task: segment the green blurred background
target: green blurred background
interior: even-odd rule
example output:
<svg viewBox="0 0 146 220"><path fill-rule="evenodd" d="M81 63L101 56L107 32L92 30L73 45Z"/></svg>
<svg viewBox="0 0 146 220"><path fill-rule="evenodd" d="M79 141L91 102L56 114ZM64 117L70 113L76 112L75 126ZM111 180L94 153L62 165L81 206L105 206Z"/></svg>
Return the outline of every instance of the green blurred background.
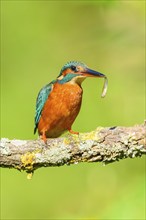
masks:
<svg viewBox="0 0 146 220"><path fill-rule="evenodd" d="M84 93L81 111L73 126L74 130L81 132L94 130L98 126L131 126L143 123L145 115L144 108L144 98L145 40L145 10L145 1L38 1L11 1L1 0L1 44L2 48L1 61L1 136L10 138L27 139L34 139L38 137L33 135L35 103L37 94L41 87L56 77L62 67L67 61L74 60L83 61L91 68L106 74L109 80L108 94L104 99L100 98L103 84L103 80L95 79L87 79L83 84ZM146 218L145 211L145 157L141 158L125 160L105 166L101 164L83 164L53 168L42 168L37 170L31 181L26 179L26 173L7 169L1 169L1 219L98 219L121 219L130 220Z"/></svg>

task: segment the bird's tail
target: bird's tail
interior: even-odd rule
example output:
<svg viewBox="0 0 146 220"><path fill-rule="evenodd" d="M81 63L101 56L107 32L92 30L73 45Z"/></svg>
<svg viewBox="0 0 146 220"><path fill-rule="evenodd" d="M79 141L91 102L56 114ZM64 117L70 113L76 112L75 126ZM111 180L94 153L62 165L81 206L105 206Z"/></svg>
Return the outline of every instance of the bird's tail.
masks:
<svg viewBox="0 0 146 220"><path fill-rule="evenodd" d="M36 133L37 129L38 126L36 125L34 129L34 135Z"/></svg>

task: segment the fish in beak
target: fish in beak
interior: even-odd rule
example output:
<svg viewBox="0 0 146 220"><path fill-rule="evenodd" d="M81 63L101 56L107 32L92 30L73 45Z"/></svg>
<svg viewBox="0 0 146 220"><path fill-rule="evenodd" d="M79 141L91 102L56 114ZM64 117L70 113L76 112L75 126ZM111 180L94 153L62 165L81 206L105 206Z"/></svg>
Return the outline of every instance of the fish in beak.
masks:
<svg viewBox="0 0 146 220"><path fill-rule="evenodd" d="M86 77L97 77L104 78L104 85L102 91L102 95L101 96L102 98L105 97L107 90L108 83L108 79L107 79L106 75L105 75L101 73L88 68L86 68L82 71L82 75Z"/></svg>

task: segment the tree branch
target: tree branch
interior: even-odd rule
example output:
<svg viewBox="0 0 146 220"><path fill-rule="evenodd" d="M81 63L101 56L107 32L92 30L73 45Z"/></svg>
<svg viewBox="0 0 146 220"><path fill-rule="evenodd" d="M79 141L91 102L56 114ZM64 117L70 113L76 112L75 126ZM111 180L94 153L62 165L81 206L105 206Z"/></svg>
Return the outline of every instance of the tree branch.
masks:
<svg viewBox="0 0 146 220"><path fill-rule="evenodd" d="M25 170L31 173L36 169L42 167L57 166L61 166L65 164L76 164L80 162L104 162L105 164L117 161L121 159L139 157L146 153L146 125L137 125L132 127L113 127L105 128L99 127L94 131L87 133L80 133L78 137L78 135L68 135L64 137L53 139L48 139L47 144L46 144L41 140L10 140L6 138L2 138L0 144L0 167L15 168L21 170Z"/></svg>

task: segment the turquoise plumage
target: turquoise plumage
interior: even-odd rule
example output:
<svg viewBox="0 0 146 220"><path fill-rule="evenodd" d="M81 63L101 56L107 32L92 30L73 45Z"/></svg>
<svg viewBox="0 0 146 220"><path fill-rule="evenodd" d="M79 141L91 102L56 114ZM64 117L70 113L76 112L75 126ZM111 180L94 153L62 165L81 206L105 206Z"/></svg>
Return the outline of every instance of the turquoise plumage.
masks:
<svg viewBox="0 0 146 220"><path fill-rule="evenodd" d="M52 90L53 85L56 80L55 80L51 82L42 88L39 93L36 101L36 108L35 119L35 123L34 134L35 134L37 129L38 123L40 119L42 110L44 106L46 101L47 101L48 97Z"/></svg>

